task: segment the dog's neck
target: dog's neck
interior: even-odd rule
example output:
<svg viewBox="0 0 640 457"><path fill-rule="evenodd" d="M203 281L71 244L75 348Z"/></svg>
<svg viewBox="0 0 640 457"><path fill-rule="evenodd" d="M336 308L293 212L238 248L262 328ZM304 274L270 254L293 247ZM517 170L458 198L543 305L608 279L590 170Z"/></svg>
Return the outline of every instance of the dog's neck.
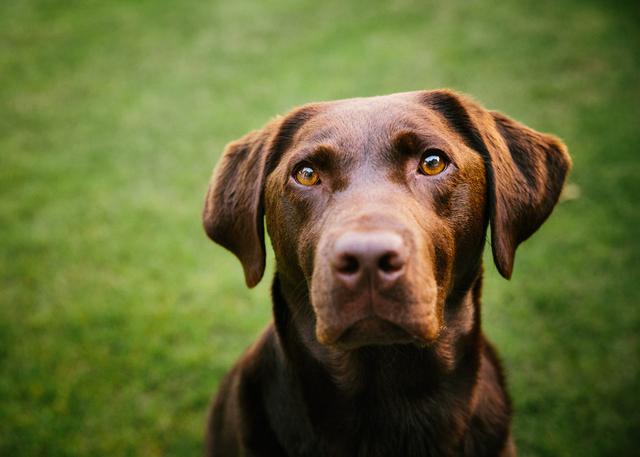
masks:
<svg viewBox="0 0 640 457"><path fill-rule="evenodd" d="M409 344L402 345L372 346L347 351L321 345L315 337L315 319L306 288L297 288L275 276L272 288L275 324L285 356L293 362L290 366L306 367L298 372L307 379L300 379L305 386L312 385L311 390L321 389L342 399L381 394L380 390L391 390L387 395L411 395L415 392L436 394L441 388L453 388L447 383L463 379L475 382L475 376L478 369L481 348L480 319L480 293L483 267L479 266L477 273L466 287L456 288L457 293L446 299L444 325L437 340L425 347ZM456 387L471 389L473 385Z"/></svg>

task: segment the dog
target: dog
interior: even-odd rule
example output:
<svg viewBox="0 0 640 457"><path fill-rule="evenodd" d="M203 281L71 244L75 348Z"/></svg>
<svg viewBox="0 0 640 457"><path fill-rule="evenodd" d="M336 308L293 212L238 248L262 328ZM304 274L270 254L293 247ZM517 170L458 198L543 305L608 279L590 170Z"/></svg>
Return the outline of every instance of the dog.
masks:
<svg viewBox="0 0 640 457"><path fill-rule="evenodd" d="M481 330L482 255L489 226L494 263L502 277L511 278L516 247L532 235L549 216L558 199L572 162L563 143L556 137L533 130L497 112L487 110L468 97L449 90L434 90L307 104L228 145L212 177L204 206L203 224L208 237L238 256L249 288L261 281L265 267L264 220L275 252L276 271L272 286L273 320L222 381L209 415L205 455L218 457L235 456L516 456L510 426L511 408L498 355Z"/></svg>

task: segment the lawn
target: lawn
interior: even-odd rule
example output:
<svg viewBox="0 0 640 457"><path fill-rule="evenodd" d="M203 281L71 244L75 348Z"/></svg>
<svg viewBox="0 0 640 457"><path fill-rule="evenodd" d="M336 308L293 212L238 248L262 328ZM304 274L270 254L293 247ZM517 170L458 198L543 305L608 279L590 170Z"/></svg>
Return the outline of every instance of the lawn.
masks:
<svg viewBox="0 0 640 457"><path fill-rule="evenodd" d="M200 212L210 172L225 144L294 106L305 102L437 87L453 87L540 130L554 132L566 141L574 160L571 193L537 234L520 248L512 281L501 280L487 255L483 322L504 358L516 411L514 429L521 456L627 456L640 446L640 212L637 201L640 196L640 9L634 2L580 1L294 1L179 1L6 0L0 3L0 456L191 456L200 453L207 405L222 375L270 318L268 279L251 291L245 289L240 266L232 255L207 240L200 225Z"/></svg>

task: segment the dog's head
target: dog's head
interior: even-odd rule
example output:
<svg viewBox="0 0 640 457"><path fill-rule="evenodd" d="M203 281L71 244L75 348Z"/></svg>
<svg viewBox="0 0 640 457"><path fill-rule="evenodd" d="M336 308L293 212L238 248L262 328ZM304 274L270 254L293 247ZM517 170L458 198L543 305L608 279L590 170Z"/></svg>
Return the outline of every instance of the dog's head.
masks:
<svg viewBox="0 0 640 457"><path fill-rule="evenodd" d="M366 345L417 342L423 344L435 341L443 324L445 301L474 282L480 268L487 224L491 225L493 257L499 272L508 279L511 275L516 247L542 225L557 202L570 162L565 146L556 138L532 130L496 112L487 111L469 99L449 91L438 90L306 105L227 146L211 181L203 215L205 231L214 240L234 253L243 265L247 285L252 288L260 281L265 267L264 217L273 246L280 280L304 303L310 303L318 342L350 348Z"/></svg>

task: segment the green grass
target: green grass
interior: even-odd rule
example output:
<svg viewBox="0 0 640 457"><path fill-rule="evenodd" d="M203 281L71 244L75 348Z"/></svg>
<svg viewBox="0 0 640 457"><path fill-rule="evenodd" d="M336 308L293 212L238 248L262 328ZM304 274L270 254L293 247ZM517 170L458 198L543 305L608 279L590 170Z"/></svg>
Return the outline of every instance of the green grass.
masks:
<svg viewBox="0 0 640 457"><path fill-rule="evenodd" d="M344 1L304 2L289 0L222 2L7 0L0 3L0 456L83 456L96 455L185 456L200 453L207 403L222 375L269 318L268 279L252 292L244 288L241 269L231 254L207 241L200 226L200 212L209 174L225 143L303 102L439 87L453 87L538 129L558 134L567 142L575 162L571 182L580 188L580 197L561 204L545 227L519 249L513 281L501 280L487 257L483 323L504 358L516 409L514 429L521 456L630 456L640 443L640 255L639 230L640 162L638 152L640 109L640 10L636 4L583 1Z"/></svg>

